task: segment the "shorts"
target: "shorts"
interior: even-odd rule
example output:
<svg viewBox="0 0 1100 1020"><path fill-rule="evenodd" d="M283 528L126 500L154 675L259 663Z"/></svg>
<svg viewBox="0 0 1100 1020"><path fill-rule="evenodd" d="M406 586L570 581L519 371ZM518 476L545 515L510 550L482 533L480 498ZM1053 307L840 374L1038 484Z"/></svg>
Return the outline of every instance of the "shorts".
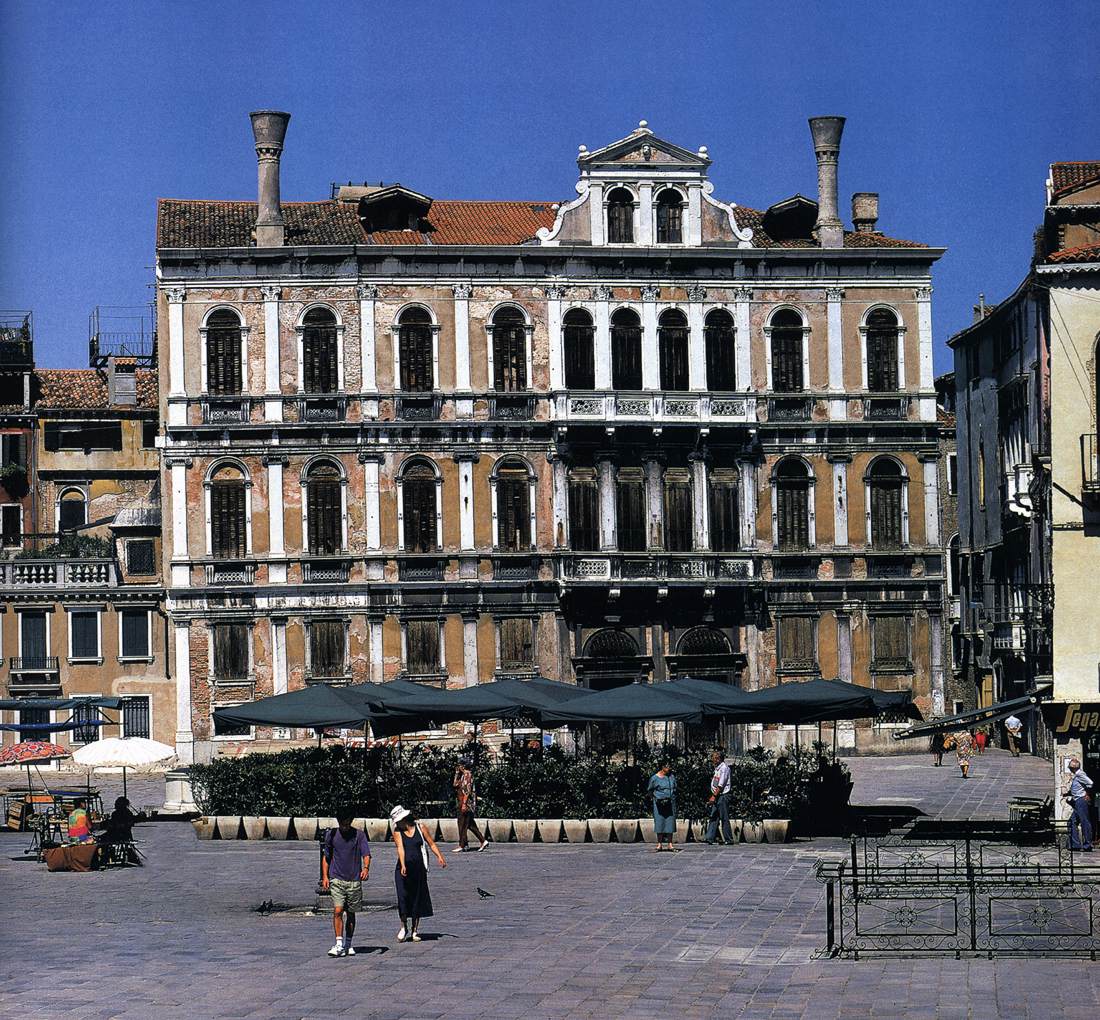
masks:
<svg viewBox="0 0 1100 1020"><path fill-rule="evenodd" d="M330 895L334 907L340 907L351 913L359 911L363 906L362 885L361 880L345 880L333 877L330 881Z"/></svg>

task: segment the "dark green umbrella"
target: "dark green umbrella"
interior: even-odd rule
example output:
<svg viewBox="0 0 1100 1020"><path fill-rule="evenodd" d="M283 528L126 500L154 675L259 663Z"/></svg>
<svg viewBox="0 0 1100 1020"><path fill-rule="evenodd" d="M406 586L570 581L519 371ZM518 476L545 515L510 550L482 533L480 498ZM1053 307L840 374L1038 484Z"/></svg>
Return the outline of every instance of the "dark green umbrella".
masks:
<svg viewBox="0 0 1100 1020"><path fill-rule="evenodd" d="M543 711L542 718L546 724L618 722L670 721L701 723L704 713L700 701L693 695L685 691L672 691L673 684L654 684L632 683L624 686L599 692L582 695Z"/></svg>

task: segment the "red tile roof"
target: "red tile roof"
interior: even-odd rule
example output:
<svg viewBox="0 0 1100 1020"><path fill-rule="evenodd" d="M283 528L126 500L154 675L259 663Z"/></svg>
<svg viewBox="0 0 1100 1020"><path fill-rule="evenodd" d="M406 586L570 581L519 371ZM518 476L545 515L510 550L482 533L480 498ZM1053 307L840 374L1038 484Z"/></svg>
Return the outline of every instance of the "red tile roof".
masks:
<svg viewBox="0 0 1100 1020"><path fill-rule="evenodd" d="M1087 263L1100 262L1100 243L1056 251L1048 255L1046 259L1046 263Z"/></svg>
<svg viewBox="0 0 1100 1020"><path fill-rule="evenodd" d="M436 200L427 216L427 230L391 230L369 233L364 230L354 203L335 201L283 204L287 244L320 245L517 245L532 241L540 227L552 228L557 213L551 202ZM218 248L251 246L257 203L249 202L161 199L158 206L157 248ZM769 237L762 228L763 212L739 206L734 213L739 226L753 227L755 247L816 248L812 238L777 241ZM845 232L845 248L925 248L921 243L887 237L882 234Z"/></svg>
<svg viewBox="0 0 1100 1020"><path fill-rule="evenodd" d="M1100 182L1100 162L1088 161L1084 162L1059 162L1051 165L1051 174L1054 198L1083 186Z"/></svg>
<svg viewBox="0 0 1100 1020"><path fill-rule="evenodd" d="M35 372L39 388L35 409L73 410L130 410L132 405L110 405L108 399L108 387L106 373L93 369L40 369ZM149 409L158 407L158 394L157 373L151 370L137 370L137 409Z"/></svg>

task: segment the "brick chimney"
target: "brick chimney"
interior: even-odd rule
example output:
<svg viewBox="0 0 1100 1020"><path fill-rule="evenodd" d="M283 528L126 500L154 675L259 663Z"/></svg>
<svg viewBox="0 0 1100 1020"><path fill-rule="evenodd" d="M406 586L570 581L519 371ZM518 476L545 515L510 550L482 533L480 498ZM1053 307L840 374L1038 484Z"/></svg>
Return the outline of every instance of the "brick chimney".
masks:
<svg viewBox="0 0 1100 1020"><path fill-rule="evenodd" d="M879 193L859 192L852 195L852 218L854 229L858 232L874 232L879 214Z"/></svg>
<svg viewBox="0 0 1100 1020"><path fill-rule="evenodd" d="M843 227L839 217L838 204L838 162L840 142L845 121L845 117L829 116L809 118L818 170L818 214L813 233L821 246L827 248L843 248Z"/></svg>
<svg viewBox="0 0 1100 1020"><path fill-rule="evenodd" d="M255 240L258 247L282 246L285 242L285 228L281 209L280 190L280 160L290 114L271 110L263 110L250 113L258 162L258 212L255 228Z"/></svg>

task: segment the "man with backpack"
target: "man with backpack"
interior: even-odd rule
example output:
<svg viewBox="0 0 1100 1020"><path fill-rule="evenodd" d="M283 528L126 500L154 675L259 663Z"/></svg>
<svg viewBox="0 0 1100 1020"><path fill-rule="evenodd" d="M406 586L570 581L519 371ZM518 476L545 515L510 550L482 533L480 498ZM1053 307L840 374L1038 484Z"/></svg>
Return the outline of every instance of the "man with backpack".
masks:
<svg viewBox="0 0 1100 1020"><path fill-rule="evenodd" d="M371 854L366 834L352 826L352 812L344 810L337 816L337 828L327 830L323 846L322 869L322 888L330 893L333 905L333 920L335 943L328 953L329 957L355 956L352 944L357 912L362 906L362 883L368 879Z"/></svg>

